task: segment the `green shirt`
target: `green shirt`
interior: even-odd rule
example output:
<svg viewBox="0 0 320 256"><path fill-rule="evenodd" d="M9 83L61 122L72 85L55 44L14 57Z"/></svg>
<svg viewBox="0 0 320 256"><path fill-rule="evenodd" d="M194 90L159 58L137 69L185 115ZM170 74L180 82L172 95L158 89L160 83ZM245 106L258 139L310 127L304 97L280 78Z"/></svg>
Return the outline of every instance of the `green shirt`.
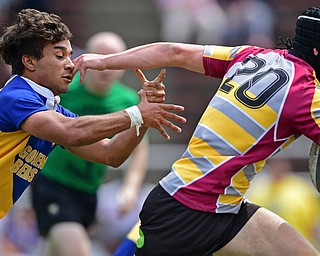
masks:
<svg viewBox="0 0 320 256"><path fill-rule="evenodd" d="M76 190L88 193L95 193L103 180L107 168L105 165L99 164L84 160L74 155L60 147L56 147L50 155L41 173L43 175L52 180ZM85 84L81 85L79 80L79 76L77 73L69 87L69 92L65 94L61 95L61 100L60 104L66 108L79 115L105 114L115 112L139 103L139 96L135 90L117 81L112 84L105 96L98 96L93 94L86 90Z"/></svg>

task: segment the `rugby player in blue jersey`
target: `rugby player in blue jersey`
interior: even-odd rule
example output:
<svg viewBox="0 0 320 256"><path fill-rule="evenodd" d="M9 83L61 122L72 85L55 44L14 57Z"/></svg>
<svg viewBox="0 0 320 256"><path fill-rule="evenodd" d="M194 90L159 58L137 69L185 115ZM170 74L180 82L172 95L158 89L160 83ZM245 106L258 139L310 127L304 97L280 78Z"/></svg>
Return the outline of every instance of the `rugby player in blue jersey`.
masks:
<svg viewBox="0 0 320 256"><path fill-rule="evenodd" d="M184 118L170 111L182 111L184 107L171 104L149 103L145 91L141 90L139 94L141 100L139 104L120 111L104 115L91 115L79 117L59 104L59 94L68 92L68 84L72 81L74 65L71 59L72 52L71 41L72 35L68 28L57 15L38 11L34 9L23 9L17 15L13 24L5 28L4 34L0 38L0 53L4 61L12 67L12 75L0 92L0 219L5 215L39 173L45 164L50 152L58 145L78 156L87 160L117 167L125 161L140 142L148 127L156 128L164 138L169 139L169 135L164 128L167 127L180 133L180 128L171 121L186 122ZM149 97L165 97L163 87L158 83L154 84L151 80L150 86L156 90L148 90Z"/></svg>

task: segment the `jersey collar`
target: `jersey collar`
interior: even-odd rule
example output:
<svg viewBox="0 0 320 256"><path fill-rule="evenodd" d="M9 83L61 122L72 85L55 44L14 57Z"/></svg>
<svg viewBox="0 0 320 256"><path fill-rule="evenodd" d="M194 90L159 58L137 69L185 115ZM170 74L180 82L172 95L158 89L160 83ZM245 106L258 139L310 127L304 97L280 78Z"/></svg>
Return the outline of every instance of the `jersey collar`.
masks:
<svg viewBox="0 0 320 256"><path fill-rule="evenodd" d="M51 110L56 110L60 101L60 97L58 96L54 96L53 92L47 88L40 85L39 85L33 81L25 77L21 76L21 78L25 80L31 88L39 94L46 98L46 107Z"/></svg>

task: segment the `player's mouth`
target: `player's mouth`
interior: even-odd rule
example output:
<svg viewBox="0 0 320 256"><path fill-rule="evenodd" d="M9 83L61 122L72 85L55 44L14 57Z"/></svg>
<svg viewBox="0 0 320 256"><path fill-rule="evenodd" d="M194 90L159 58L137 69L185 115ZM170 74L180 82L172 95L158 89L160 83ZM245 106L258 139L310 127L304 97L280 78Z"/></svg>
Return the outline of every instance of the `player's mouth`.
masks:
<svg viewBox="0 0 320 256"><path fill-rule="evenodd" d="M66 82L71 83L73 76L70 74L66 75L65 75L62 77Z"/></svg>

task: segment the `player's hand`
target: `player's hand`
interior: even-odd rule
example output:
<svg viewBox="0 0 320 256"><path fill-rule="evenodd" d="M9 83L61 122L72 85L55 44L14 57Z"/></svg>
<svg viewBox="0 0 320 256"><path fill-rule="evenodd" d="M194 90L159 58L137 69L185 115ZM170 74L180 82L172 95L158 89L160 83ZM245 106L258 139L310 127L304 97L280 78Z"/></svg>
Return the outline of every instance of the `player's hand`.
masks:
<svg viewBox="0 0 320 256"><path fill-rule="evenodd" d="M73 77L77 72L78 71L80 71L80 82L81 84L85 81L84 80L87 68L98 70L102 70L106 69L104 58L106 57L106 55L98 54L82 54L73 60L74 65L75 65L73 70L72 73Z"/></svg>
<svg viewBox="0 0 320 256"><path fill-rule="evenodd" d="M181 123L185 123L186 119L180 115L170 112L173 111L183 111L184 107L179 105L160 103L148 103L146 94L144 90L140 90L139 93L140 99L140 103L138 107L140 111L144 122L143 126L157 129L160 133L165 139L170 139L170 137L164 128L165 126L176 132L181 132L181 128L170 121L168 119Z"/></svg>
<svg viewBox="0 0 320 256"><path fill-rule="evenodd" d="M140 69L136 69L135 72L136 75L140 81L142 85L142 88L146 93L147 98L148 102L153 103L163 103L165 100L166 93L165 92L165 86L163 83L164 77L165 79L166 70L162 69L159 74L155 79L151 81L147 80L144 74Z"/></svg>
<svg viewBox="0 0 320 256"><path fill-rule="evenodd" d="M117 209L117 213L120 218L131 212L136 205L137 201L137 191L134 190L129 188L124 187L119 190L116 196Z"/></svg>

